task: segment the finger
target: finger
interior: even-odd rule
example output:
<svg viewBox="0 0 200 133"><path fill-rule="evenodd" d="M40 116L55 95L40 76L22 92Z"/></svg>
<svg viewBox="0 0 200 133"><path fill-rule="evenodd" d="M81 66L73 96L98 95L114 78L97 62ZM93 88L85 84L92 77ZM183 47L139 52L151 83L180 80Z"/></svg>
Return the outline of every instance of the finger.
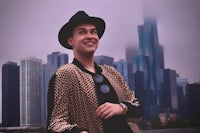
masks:
<svg viewBox="0 0 200 133"><path fill-rule="evenodd" d="M114 112L110 112L102 119L106 119L105 120L110 118L115 115L112 113Z"/></svg>
<svg viewBox="0 0 200 133"><path fill-rule="evenodd" d="M101 105L96 109L96 114L98 114L98 113L103 111L107 109L109 107L107 105L109 104L105 103Z"/></svg>
<svg viewBox="0 0 200 133"><path fill-rule="evenodd" d="M99 118L104 119L106 118L104 117L107 117L110 113L111 112L108 108L107 110L105 110L102 112L101 113L99 116Z"/></svg>
<svg viewBox="0 0 200 133"><path fill-rule="evenodd" d="M99 106L96 110L96 112L98 112L106 106L106 104L103 104Z"/></svg>
<svg viewBox="0 0 200 133"><path fill-rule="evenodd" d="M101 117L106 110L108 110L108 107L106 106L102 107L104 108L99 108L96 112L96 116L100 118L101 118Z"/></svg>
<svg viewBox="0 0 200 133"><path fill-rule="evenodd" d="M97 110L98 111L104 108L110 104L110 103L107 102L103 104L98 107Z"/></svg>
<svg viewBox="0 0 200 133"><path fill-rule="evenodd" d="M114 112L111 111L113 110L110 110L106 112L105 113L102 119L105 119L103 120L108 119L114 116Z"/></svg>

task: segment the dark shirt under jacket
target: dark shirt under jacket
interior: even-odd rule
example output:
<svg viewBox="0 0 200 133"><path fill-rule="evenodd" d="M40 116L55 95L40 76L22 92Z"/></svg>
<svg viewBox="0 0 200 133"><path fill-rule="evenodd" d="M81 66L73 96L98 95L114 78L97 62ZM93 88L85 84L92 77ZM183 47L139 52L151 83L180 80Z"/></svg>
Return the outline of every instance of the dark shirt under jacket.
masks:
<svg viewBox="0 0 200 133"><path fill-rule="evenodd" d="M139 118L143 115L142 108L140 107L136 107L127 102L123 102L128 108L126 115L122 116L115 116L106 120L102 120L103 125L104 133L133 133L133 132L126 121L126 118L130 117L134 117ZM90 74L93 78L94 79L95 74L101 74L103 77L104 78L103 83L104 84L108 85L110 89L110 92L105 94L106 93L103 93L99 90L100 84L95 82L95 87L99 105L100 105L106 102L116 103L119 104L119 101L116 93L112 86L109 82L101 73L102 71L100 67L95 63L95 69L96 73L93 73L85 69L81 63L77 60L76 61L75 57L72 63L82 70L82 71ZM85 131L88 129L83 129L76 127L69 131L64 131L61 133L80 133L81 131ZM48 86L52 89L48 89L53 91L55 80L55 75L51 78L50 82L50 86ZM50 92L51 96L49 94L48 99L48 100L52 100L53 98L54 93L52 91L51 94ZM48 131L48 133L54 133L56 132Z"/></svg>
<svg viewBox="0 0 200 133"><path fill-rule="evenodd" d="M85 69L82 65L78 60L74 59L73 61L73 65L74 64L78 67L83 71L90 74L93 78L94 80L94 76L97 74L101 74L102 75L104 79L102 84L105 84L109 86L110 90L110 92L108 93L102 93L99 88L100 88L100 84L95 82L96 91L98 99L99 105L104 104L106 102L115 103L119 104L119 101L117 95L115 91L109 82L101 73L102 71L100 67L95 63L95 67L96 73L93 73ZM107 120L103 120L102 122L103 122L104 133L133 133L127 122L125 120L127 116L126 115L124 116L115 116ZM131 111L132 113L134 112L135 114L136 108L131 106L134 106L128 103L123 103L129 106L126 107L128 107L130 111L129 114L127 111L127 115L128 113L130 116Z"/></svg>

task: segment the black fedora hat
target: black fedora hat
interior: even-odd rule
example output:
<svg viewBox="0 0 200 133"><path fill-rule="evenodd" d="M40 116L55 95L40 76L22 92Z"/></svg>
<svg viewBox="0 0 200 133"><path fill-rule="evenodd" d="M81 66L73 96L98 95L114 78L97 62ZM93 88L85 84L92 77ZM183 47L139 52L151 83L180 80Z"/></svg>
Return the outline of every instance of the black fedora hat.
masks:
<svg viewBox="0 0 200 133"><path fill-rule="evenodd" d="M78 11L77 13L73 15L70 19L60 30L58 35L58 39L61 45L66 48L68 49L72 49L72 47L68 44L67 39L68 41L68 38L72 36L73 28L78 25L81 24L85 23L89 23L94 24L97 30L98 37L101 38L105 30L105 23L103 19L95 17L92 17L87 14L83 11Z"/></svg>

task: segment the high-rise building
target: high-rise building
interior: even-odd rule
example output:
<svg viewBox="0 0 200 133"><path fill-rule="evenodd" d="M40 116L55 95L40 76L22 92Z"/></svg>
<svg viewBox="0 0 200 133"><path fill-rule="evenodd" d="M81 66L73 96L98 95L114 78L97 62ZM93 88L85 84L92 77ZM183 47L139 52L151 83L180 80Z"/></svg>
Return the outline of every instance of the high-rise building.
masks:
<svg viewBox="0 0 200 133"><path fill-rule="evenodd" d="M185 119L187 118L186 101L186 89L188 84L188 80L189 79L185 78L178 77L177 79L176 77L177 83L177 87L178 103L178 109L181 117Z"/></svg>
<svg viewBox="0 0 200 133"><path fill-rule="evenodd" d="M135 45L131 46L133 45L128 45L130 46L126 46L126 50L125 53L127 62L128 61L133 65L134 64L133 57L138 54L138 49Z"/></svg>
<svg viewBox="0 0 200 133"><path fill-rule="evenodd" d="M163 87L161 92L160 93L162 94L160 94L162 98L161 103L160 101L160 106L165 109L170 108L177 110L178 110L178 101L177 90L176 75L176 71L174 70L168 69L164 69L163 78L164 76Z"/></svg>
<svg viewBox="0 0 200 133"><path fill-rule="evenodd" d="M113 65L116 70L121 73L125 80L129 86L132 91L134 89L133 85L134 86L133 72L132 68L132 64L127 61L123 60L119 60L121 61L114 62Z"/></svg>
<svg viewBox="0 0 200 133"><path fill-rule="evenodd" d="M187 85L186 94L186 106L188 117L189 120L198 121L200 120L200 105L199 107L200 99L200 95L199 97L200 91L200 84L196 83L192 83L194 84L189 84Z"/></svg>
<svg viewBox="0 0 200 133"><path fill-rule="evenodd" d="M133 70L134 74L135 90L136 95L141 102L142 107L143 105L144 112L144 116L145 120L149 120L154 116L157 114L157 110L155 109L156 107L154 103L153 102L153 97L154 91L152 87L151 86L151 82L150 82L151 77L150 76L149 57L145 55L137 55L135 56L134 57L134 72ZM153 110L154 111L149 111L149 110Z"/></svg>
<svg viewBox="0 0 200 133"><path fill-rule="evenodd" d="M95 56L94 59L97 64L105 64L111 66L113 65L114 59L115 58L103 55L99 55L101 56Z"/></svg>
<svg viewBox="0 0 200 133"><path fill-rule="evenodd" d="M163 69L165 68L164 59L164 49L162 45L159 45L159 49L160 57L160 68Z"/></svg>
<svg viewBox="0 0 200 133"><path fill-rule="evenodd" d="M144 76L143 71L138 71L134 73L134 80L135 90L135 94L138 99L139 100L141 105L144 106L145 104L145 100L146 102L149 101L151 100L146 100L147 97L148 99L148 95L145 95L145 92L144 87L145 89L144 84ZM147 105L149 104L147 103L146 103Z"/></svg>
<svg viewBox="0 0 200 133"><path fill-rule="evenodd" d="M143 72L144 76L144 90L147 92L152 94L149 94L147 99L151 101L146 101L143 103L151 103L144 107L144 113L157 112L155 111L159 110L160 103L162 99L163 98L159 95L162 90L163 75L164 63L164 59L163 48L159 43L156 18L151 17L145 17L144 20L144 24L138 26L139 46L139 51L138 55L134 56L134 65L133 63L134 73L138 71L139 71ZM147 115L145 116L150 116L151 114ZM157 115L156 113L154 114ZM154 117L153 115L152 118Z"/></svg>
<svg viewBox="0 0 200 133"><path fill-rule="evenodd" d="M51 73L54 73L58 68L67 63L68 63L68 55L63 53L57 52L52 52L51 54L47 55L47 65L50 66L51 70L50 69Z"/></svg>
<svg viewBox="0 0 200 133"><path fill-rule="evenodd" d="M45 127L45 125L47 121L47 97L49 81L58 68L62 66L63 65L68 63L68 54L66 54L58 52L52 52L52 53L47 55L47 63L45 64L43 64L42 71L42 102L41 100L42 106L42 113L41 120L42 118L42 123Z"/></svg>
<svg viewBox="0 0 200 133"><path fill-rule="evenodd" d="M2 126L6 127L11 126L19 126L20 122L20 111L19 94L19 66L14 62L9 62L5 64L4 64L2 68Z"/></svg>
<svg viewBox="0 0 200 133"><path fill-rule="evenodd" d="M41 124L41 92L42 94L41 85L41 76L42 64L42 60L32 57L28 58L25 58L20 61L20 125L23 126L40 126Z"/></svg>
<svg viewBox="0 0 200 133"><path fill-rule="evenodd" d="M182 87L183 91L183 95L185 98L186 94L186 89L189 82L188 83L188 78L184 78L178 77L176 78L177 82L177 85L181 87Z"/></svg>
<svg viewBox="0 0 200 133"><path fill-rule="evenodd" d="M138 55L134 56L134 62L136 62L132 65L134 66L133 69L133 73L139 72L138 71L143 73L143 79L144 81L140 83L144 84L140 86L143 86L146 91L151 90L153 91L153 88L151 88L150 83L151 79L150 81L150 70L149 57L145 55ZM153 101L152 100L150 101L148 101L148 103L151 102L149 103L153 104ZM152 97L150 98L151 99L152 99ZM152 93L151 95L153 95Z"/></svg>

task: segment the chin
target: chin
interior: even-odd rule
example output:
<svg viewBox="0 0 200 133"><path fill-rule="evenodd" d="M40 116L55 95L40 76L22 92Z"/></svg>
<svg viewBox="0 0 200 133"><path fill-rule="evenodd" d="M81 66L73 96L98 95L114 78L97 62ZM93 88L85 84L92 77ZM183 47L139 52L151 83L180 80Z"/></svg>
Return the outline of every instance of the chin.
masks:
<svg viewBox="0 0 200 133"><path fill-rule="evenodd" d="M97 48L93 48L95 47L91 48L93 47L89 48L85 51L89 52L93 52L94 53L95 52Z"/></svg>
<svg viewBox="0 0 200 133"><path fill-rule="evenodd" d="M89 50L85 52L87 53L86 54L90 55L94 55L95 51L96 50Z"/></svg>

